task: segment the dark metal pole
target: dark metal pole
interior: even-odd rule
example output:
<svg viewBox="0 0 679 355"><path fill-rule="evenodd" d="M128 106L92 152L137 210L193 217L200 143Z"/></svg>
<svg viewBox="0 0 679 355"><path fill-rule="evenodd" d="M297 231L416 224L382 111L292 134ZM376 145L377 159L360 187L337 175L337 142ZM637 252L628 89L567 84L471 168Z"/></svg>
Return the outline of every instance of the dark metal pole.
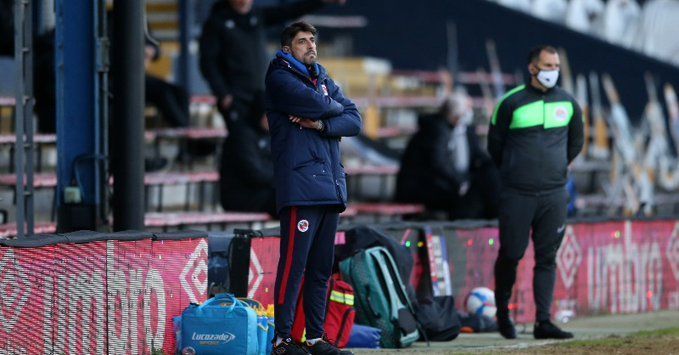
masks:
<svg viewBox="0 0 679 355"><path fill-rule="evenodd" d="M25 151L23 146L24 142L24 84L25 86L24 77L24 26L25 6L23 1L17 0L14 3L14 29L15 51L16 74L15 125L16 142L15 147L15 171L17 176L16 183L16 207L17 237L24 237L25 233L25 220L26 214L24 192L24 167Z"/></svg>
<svg viewBox="0 0 679 355"><path fill-rule="evenodd" d="M189 78L189 44L193 37L192 35L193 23L193 2L188 0L179 0L179 8L180 30L179 36L180 44L180 50L177 75L178 83L185 89L187 93L191 94Z"/></svg>
<svg viewBox="0 0 679 355"><path fill-rule="evenodd" d="M33 42L32 38L33 28L33 7L30 1L20 0L14 0L14 26L16 74L15 127L16 140L15 149L16 195L16 205L17 237L22 237L33 234L34 230L33 170L34 166L33 117Z"/></svg>
<svg viewBox="0 0 679 355"><path fill-rule="evenodd" d="M95 143L94 147L96 159L95 164L95 203L98 221L109 225L108 192L108 160L105 158L109 152L108 147L109 138L108 134L109 116L109 97L110 41L108 37L108 29L106 9L106 0L96 0L92 2L94 7L93 18L95 41L95 56L96 70L94 74L95 90L94 96L95 102L94 120L95 136Z"/></svg>
<svg viewBox="0 0 679 355"><path fill-rule="evenodd" d="M111 124L112 136L110 147L112 152L114 181L113 204L114 230L136 229L141 230L144 226L144 192L143 188L144 160L144 122L143 111L145 99L144 90L144 1L134 0L115 0L113 12L113 28L112 69L113 95Z"/></svg>

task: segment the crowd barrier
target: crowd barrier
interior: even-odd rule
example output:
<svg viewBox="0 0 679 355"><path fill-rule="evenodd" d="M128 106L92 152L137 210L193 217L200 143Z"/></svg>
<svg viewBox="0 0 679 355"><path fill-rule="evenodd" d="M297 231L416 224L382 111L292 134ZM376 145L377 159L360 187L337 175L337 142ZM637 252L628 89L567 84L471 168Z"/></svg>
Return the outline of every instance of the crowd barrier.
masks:
<svg viewBox="0 0 679 355"><path fill-rule="evenodd" d="M552 314L559 319L601 314L636 313L670 309L679 311L679 220L599 220L595 221L571 221L566 227L564 240L557 254L557 275ZM424 292L434 295L454 295L459 309L463 309L464 298L472 288L482 286L494 288L493 266L499 247L498 229L495 223L474 221L445 223L390 223L373 226L413 251L414 266L410 282L420 294ZM278 230L266 230L261 237L254 237L233 246L238 249L231 271L233 291L258 299L265 304L272 304L278 254ZM533 253L532 241L518 269L518 276L510 306L518 323L530 323L534 321L535 307L532 293ZM343 243L345 232L352 226L343 226L337 233L336 244Z"/></svg>
<svg viewBox="0 0 679 355"><path fill-rule="evenodd" d="M208 244L204 232L182 232L155 234L140 232L103 233L81 232L59 235L44 235L17 240L0 240L0 353L112 354L173 353L174 347L172 317L178 315L192 302L203 302L207 295ZM635 313L679 308L679 220L602 220L598 221L574 221L567 226L564 240L557 254L557 274L555 296L552 313L578 317L599 314ZM415 262L410 281L419 293L425 292L434 295L455 295L459 310L470 288L481 286L493 287L493 265L499 246L497 226L486 222L456 222L452 223L388 223L373 226L410 250ZM261 237L235 238L231 253L231 290L259 300L264 304L272 304L279 243L278 230L265 230ZM532 289L533 251L530 245L519 269L511 306L518 323L533 322L534 308ZM349 226L343 226L336 235L336 244L344 244Z"/></svg>
<svg viewBox="0 0 679 355"><path fill-rule="evenodd" d="M175 343L172 317L179 315L192 302L202 302L206 300L208 247L205 233L180 231L175 233L120 232L114 233L79 232L59 235L41 235L22 239L0 240L0 354L139 354L174 353Z"/></svg>

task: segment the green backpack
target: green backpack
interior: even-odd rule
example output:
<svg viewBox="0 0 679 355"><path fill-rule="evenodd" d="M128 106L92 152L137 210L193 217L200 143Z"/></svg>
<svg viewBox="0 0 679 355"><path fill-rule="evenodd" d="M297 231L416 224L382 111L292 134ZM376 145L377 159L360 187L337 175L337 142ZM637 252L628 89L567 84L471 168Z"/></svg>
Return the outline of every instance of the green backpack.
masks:
<svg viewBox="0 0 679 355"><path fill-rule="evenodd" d="M383 333L379 344L384 348L401 348L408 347L419 338L418 325L414 315L414 311L392 257L384 247L374 247L362 251L340 263L339 267L343 278L353 286L355 291L356 323L367 325L381 329Z"/></svg>

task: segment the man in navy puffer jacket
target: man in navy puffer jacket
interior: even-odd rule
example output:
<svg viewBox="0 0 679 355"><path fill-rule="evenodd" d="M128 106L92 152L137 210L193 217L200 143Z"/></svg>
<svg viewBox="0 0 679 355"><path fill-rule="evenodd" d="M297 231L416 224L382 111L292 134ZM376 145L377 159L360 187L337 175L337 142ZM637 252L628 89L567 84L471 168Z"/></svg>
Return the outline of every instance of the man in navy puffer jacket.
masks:
<svg viewBox="0 0 679 355"><path fill-rule="evenodd" d="M324 340L324 323L327 282L332 270L334 251L334 240L340 212L345 209L347 201L346 178L341 162L339 143L341 137L358 135L361 127L361 117L354 103L344 97L339 87L332 81L323 67L318 64L315 39L317 30L306 22L296 22L285 28L281 37L282 48L271 62L266 77L266 101L274 166L276 201L281 223L280 257L275 287L275 323L277 335L273 354L345 354ZM304 308L306 316L306 343L300 347L289 338L302 277L304 276Z"/></svg>

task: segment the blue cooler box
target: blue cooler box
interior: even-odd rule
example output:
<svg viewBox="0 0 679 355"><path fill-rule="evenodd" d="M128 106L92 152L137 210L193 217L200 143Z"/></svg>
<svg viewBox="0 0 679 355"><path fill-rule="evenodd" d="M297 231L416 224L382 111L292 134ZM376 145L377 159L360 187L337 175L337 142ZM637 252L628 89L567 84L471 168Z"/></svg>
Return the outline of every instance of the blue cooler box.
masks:
<svg viewBox="0 0 679 355"><path fill-rule="evenodd" d="M232 354L257 355L259 350L258 341L258 324L257 316L254 310L244 303L236 299L232 294L219 294L200 305L191 305L182 313L181 326L181 351L185 354Z"/></svg>

